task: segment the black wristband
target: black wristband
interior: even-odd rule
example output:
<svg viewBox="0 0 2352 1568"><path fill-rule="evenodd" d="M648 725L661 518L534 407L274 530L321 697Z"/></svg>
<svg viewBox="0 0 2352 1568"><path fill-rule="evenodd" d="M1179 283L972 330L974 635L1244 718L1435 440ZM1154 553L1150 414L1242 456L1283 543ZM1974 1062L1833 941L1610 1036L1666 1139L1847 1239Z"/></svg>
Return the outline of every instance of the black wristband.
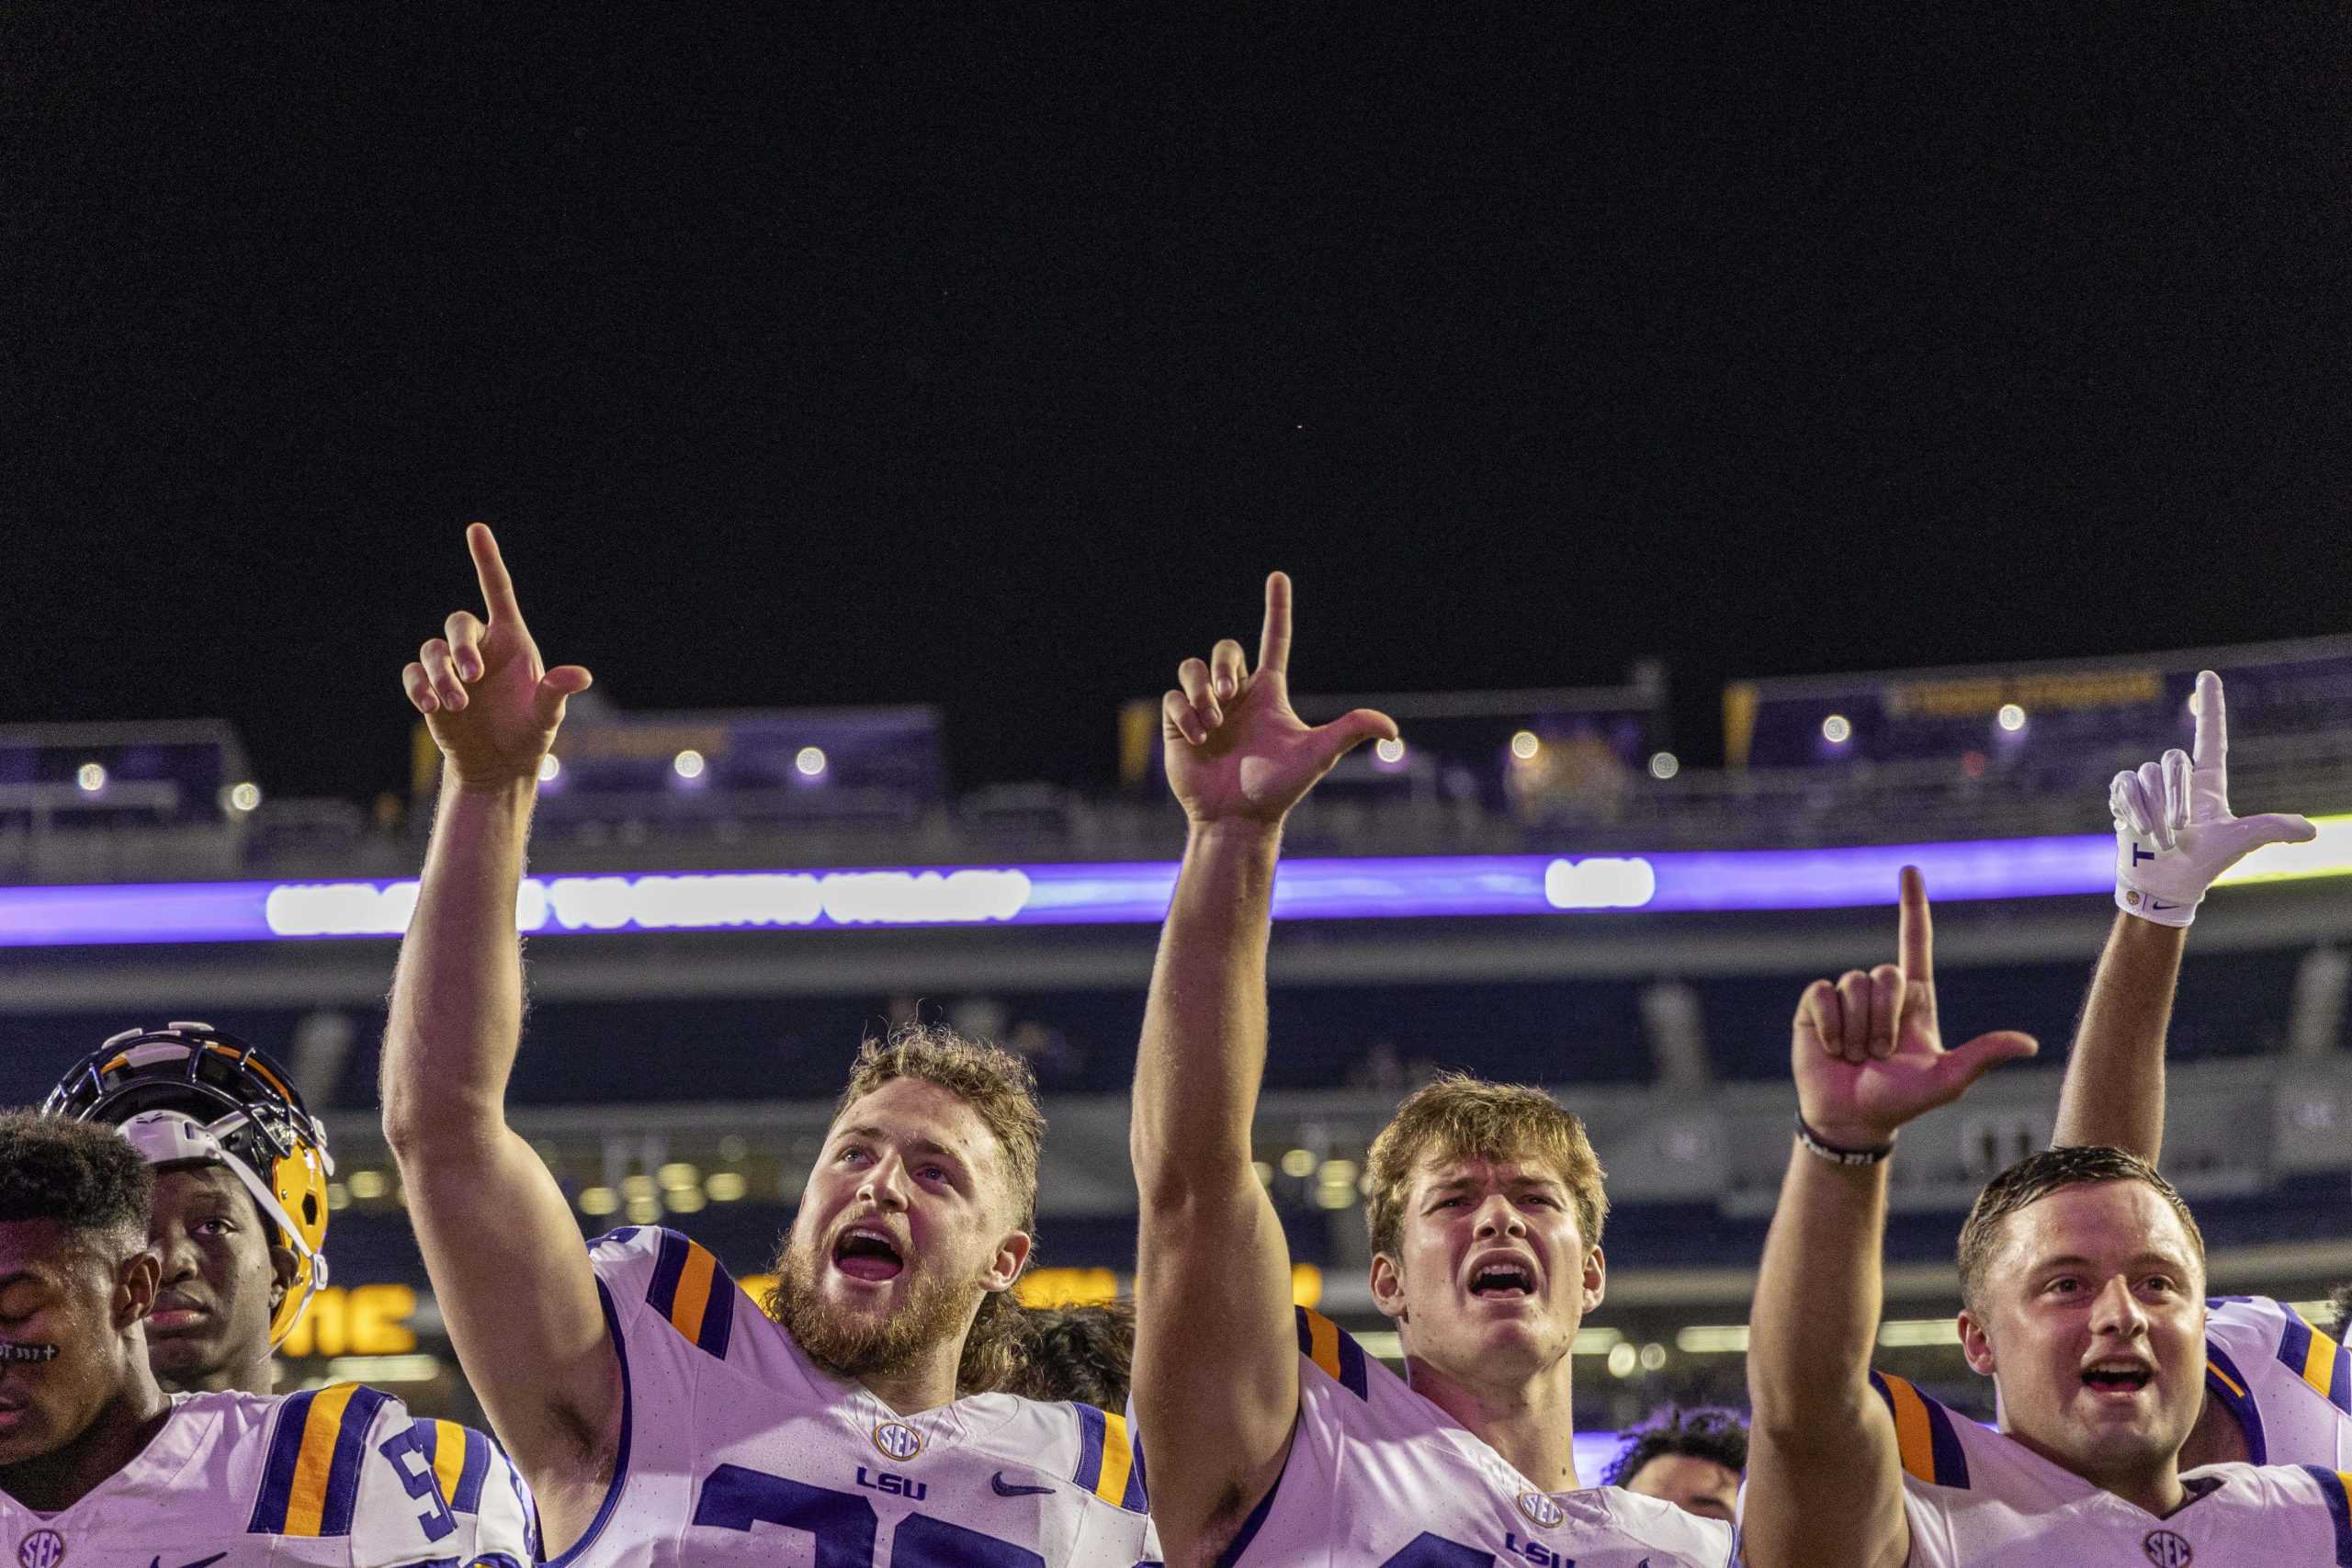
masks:
<svg viewBox="0 0 2352 1568"><path fill-rule="evenodd" d="M1795 1118L1795 1132L1798 1144L1817 1156L1840 1166L1860 1167L1874 1165L1884 1161L1893 1152L1894 1145L1892 1141L1883 1146L1868 1149L1846 1148L1827 1143L1806 1123L1800 1110Z"/></svg>

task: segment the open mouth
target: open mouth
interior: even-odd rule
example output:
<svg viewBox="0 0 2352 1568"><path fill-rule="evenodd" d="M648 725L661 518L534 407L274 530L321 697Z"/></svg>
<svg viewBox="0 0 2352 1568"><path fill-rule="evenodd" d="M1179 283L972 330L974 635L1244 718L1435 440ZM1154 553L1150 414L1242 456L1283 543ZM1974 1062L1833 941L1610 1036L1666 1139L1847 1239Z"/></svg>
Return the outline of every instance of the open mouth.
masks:
<svg viewBox="0 0 2352 1568"><path fill-rule="evenodd" d="M897 1245L884 1233L872 1227L859 1226L845 1232L837 1242L832 1254L835 1268L854 1279L877 1282L893 1279L905 1270L904 1259Z"/></svg>
<svg viewBox="0 0 2352 1568"><path fill-rule="evenodd" d="M2082 1372L2082 1380L2085 1385L2096 1393L2108 1395L2134 1395L2150 1385L2154 1378L2154 1370L2142 1362L2131 1360L2115 1360L2095 1363Z"/></svg>
<svg viewBox="0 0 2352 1568"><path fill-rule="evenodd" d="M1522 1264L1497 1261L1482 1265L1474 1272L1470 1283L1471 1293L1483 1299L1495 1298L1532 1297L1534 1291L1533 1272Z"/></svg>

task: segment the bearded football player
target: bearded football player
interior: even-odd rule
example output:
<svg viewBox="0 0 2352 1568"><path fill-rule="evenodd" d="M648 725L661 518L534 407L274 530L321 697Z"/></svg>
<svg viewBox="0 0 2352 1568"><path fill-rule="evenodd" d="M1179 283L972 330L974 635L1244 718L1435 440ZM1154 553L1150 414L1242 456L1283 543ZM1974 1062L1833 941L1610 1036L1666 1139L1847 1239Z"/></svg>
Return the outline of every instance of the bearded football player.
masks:
<svg viewBox="0 0 2352 1568"><path fill-rule="evenodd" d="M543 666L490 530L478 524L468 534L487 617L455 614L405 671L405 690L444 755L443 789L415 914L401 948L384 1057L383 1121L452 1341L498 1432L531 1483L554 1561L612 1563L781 1562L838 1568L1128 1568L1157 1556L1124 1418L1089 1406L1039 1404L1003 1393L1012 1288L1032 1247L1041 1118L1027 1069L1010 1054L936 1030L907 1031L861 1050L785 1243L767 1311L746 1298L709 1250L667 1229L622 1229L584 1249L568 1202L535 1151L506 1124L503 1104L522 1028L522 988L514 908L536 783L570 696L588 687L585 669Z"/></svg>
<svg viewBox="0 0 2352 1568"><path fill-rule="evenodd" d="M1155 1516L1173 1564L1399 1568L1510 1561L1597 1568L1724 1568L1734 1551L1729 1529L1620 1488L1585 1485L1574 1468L1571 1343L1605 1292L1603 1172L1579 1121L1538 1089L1451 1077L1413 1094L1371 1147L1367 1172L1374 1300L1397 1327L1408 1375L1392 1374L1333 1322L1292 1305L1290 1258L1277 1214L1252 1171L1252 1120L1268 1051L1265 961L1282 828L1289 810L1355 745L1397 734L1387 716L1363 709L1316 728L1299 720L1286 693L1293 616L1289 580L1270 577L1256 668L1231 638L1183 664L1161 707L1165 768L1190 829L1151 983L1137 1072L1131 1147L1141 1194L1134 1401L1153 1474Z"/></svg>

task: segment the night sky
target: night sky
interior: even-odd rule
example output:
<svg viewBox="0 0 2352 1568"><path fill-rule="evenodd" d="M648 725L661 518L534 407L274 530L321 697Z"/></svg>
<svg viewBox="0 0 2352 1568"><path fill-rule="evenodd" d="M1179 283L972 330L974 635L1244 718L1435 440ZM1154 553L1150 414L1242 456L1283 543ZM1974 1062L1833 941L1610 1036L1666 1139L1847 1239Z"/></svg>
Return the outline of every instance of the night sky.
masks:
<svg viewBox="0 0 2352 1568"><path fill-rule="evenodd" d="M0 378L7 420L0 721L224 715L241 727L272 793L366 795L406 782L401 663L471 592L462 525L495 524L543 645L631 708L935 702L947 711L956 784L1112 778L1116 704L1161 690L1180 658L1254 628L1267 568L1298 580L1300 690L1420 690L1615 681L1636 655L1669 661L1680 750L1706 761L1725 677L2134 650L2343 630L2352 496L2352 25L2340 10L2261 6L2195 26L2109 7L2023 7L2010 26L1915 12L1773 33L1701 6L1552 31L1553 9L1232 8L677 7L558 25L529 6L452 23L439 8L60 6L0 16Z"/></svg>

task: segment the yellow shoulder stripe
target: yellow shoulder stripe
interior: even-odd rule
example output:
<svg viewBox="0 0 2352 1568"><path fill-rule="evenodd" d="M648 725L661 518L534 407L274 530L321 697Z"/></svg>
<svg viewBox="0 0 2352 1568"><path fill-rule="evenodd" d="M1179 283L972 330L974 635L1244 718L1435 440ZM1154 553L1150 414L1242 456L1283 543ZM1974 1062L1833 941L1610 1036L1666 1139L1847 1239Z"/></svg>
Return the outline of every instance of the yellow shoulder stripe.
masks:
<svg viewBox="0 0 2352 1568"><path fill-rule="evenodd" d="M1316 1365L1335 1380L1341 1378L1339 1349L1340 1331L1335 1322L1317 1313L1307 1311L1305 1314L1310 1333L1309 1358Z"/></svg>
<svg viewBox="0 0 2352 1568"><path fill-rule="evenodd" d="M668 1316L673 1326L686 1338L696 1341L702 1334L705 1311L708 1307L716 1267L715 1255L698 1244L690 1244Z"/></svg>
<svg viewBox="0 0 2352 1568"><path fill-rule="evenodd" d="M1930 1484L1937 1483L1932 1434L1926 1403L1907 1380L1882 1374L1896 1425L1899 1454L1904 1470L1915 1479Z"/></svg>
<svg viewBox="0 0 2352 1568"><path fill-rule="evenodd" d="M1124 1416L1105 1413L1102 1469L1093 1490L1099 1498L1114 1506L1123 1506L1133 1465L1133 1456L1127 1423Z"/></svg>
<svg viewBox="0 0 2352 1568"><path fill-rule="evenodd" d="M356 1383L342 1383L320 1390L310 1403L282 1533L291 1536L317 1536L322 1534L337 1442L347 1408L362 1385Z"/></svg>

